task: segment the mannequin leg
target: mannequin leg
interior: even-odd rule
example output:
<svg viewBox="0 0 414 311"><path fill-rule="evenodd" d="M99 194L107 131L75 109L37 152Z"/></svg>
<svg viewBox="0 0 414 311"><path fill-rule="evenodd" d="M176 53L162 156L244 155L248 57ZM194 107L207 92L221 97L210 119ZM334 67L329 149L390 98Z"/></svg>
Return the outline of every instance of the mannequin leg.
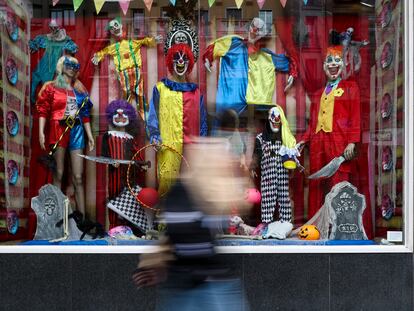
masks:
<svg viewBox="0 0 414 311"><path fill-rule="evenodd" d="M85 216L85 197L83 179L83 159L76 154L83 154L83 151L80 149L70 151L72 170L72 180L75 190L75 196L76 200L77 210Z"/></svg>
<svg viewBox="0 0 414 311"><path fill-rule="evenodd" d="M58 146L54 154L54 158L56 162L56 170L53 174L53 185L54 185L60 189L61 189L62 180L65 164L64 166L65 154L66 149Z"/></svg>

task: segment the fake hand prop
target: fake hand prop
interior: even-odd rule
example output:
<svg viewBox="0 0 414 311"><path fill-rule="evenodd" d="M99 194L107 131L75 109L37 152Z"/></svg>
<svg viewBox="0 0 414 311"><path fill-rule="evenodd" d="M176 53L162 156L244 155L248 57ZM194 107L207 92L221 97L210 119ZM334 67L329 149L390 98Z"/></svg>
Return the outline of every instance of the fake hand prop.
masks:
<svg viewBox="0 0 414 311"><path fill-rule="evenodd" d="M98 58L96 54L95 53L92 59L91 58L92 63L96 66L100 63L99 62Z"/></svg>
<svg viewBox="0 0 414 311"><path fill-rule="evenodd" d="M346 160L350 160L354 157L355 153L355 144L353 143L349 143L351 144L348 144L346 148L345 148L343 153L344 157Z"/></svg>
<svg viewBox="0 0 414 311"><path fill-rule="evenodd" d="M284 92L287 92L292 86L294 81L294 77L292 75L288 75L290 76L288 77L286 87L285 86Z"/></svg>
<svg viewBox="0 0 414 311"><path fill-rule="evenodd" d="M154 38L156 43L159 44L163 42L163 38L162 35L156 35Z"/></svg>
<svg viewBox="0 0 414 311"><path fill-rule="evenodd" d="M210 74L211 72L211 64L210 62L206 57L205 61L204 66L205 64L205 67Z"/></svg>

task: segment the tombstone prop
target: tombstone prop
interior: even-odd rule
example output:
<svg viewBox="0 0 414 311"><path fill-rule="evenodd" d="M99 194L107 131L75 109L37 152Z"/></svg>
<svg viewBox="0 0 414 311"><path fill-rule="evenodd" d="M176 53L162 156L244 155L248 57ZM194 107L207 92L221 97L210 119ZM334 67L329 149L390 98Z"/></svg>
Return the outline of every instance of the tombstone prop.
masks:
<svg viewBox="0 0 414 311"><path fill-rule="evenodd" d="M362 216L363 212L366 207L365 196L357 192L357 188L348 182L344 181L335 185L325 199L324 207L329 209L331 228L329 239L342 240L366 240L367 238L363 225Z"/></svg>
<svg viewBox="0 0 414 311"><path fill-rule="evenodd" d="M54 240L57 242L65 239L72 240L79 240L82 234L82 232L78 229L74 220L72 219L67 219L68 215L72 213L71 208L64 202L68 202L68 199L59 188L50 184L46 184L39 191L39 196L32 198L31 204L31 208L35 211L37 219L37 227L34 240ZM56 225L63 220L64 225Z"/></svg>

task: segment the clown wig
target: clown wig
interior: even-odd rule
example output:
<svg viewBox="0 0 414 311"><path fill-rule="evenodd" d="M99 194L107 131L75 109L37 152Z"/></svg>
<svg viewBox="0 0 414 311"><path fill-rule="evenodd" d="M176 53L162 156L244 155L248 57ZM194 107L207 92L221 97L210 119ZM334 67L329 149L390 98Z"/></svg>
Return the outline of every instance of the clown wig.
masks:
<svg viewBox="0 0 414 311"><path fill-rule="evenodd" d="M191 73L194 65L194 56L192 51L189 45L180 43L182 44L175 44L170 47L167 53L166 58L166 64L169 72L172 74L174 73L174 55L179 52L182 53L187 56L189 62L188 64L188 68L186 74L187 75Z"/></svg>
<svg viewBox="0 0 414 311"><path fill-rule="evenodd" d="M341 45L336 45L334 46L329 46L326 50L326 56L330 55L335 56L340 56L342 59L342 53L343 53Z"/></svg>
<svg viewBox="0 0 414 311"><path fill-rule="evenodd" d="M125 128L127 132L134 136L139 134L140 130L140 123L136 111L132 105L125 100L121 99L119 100L114 100L109 103L106 109L106 117L108 122L113 126L115 126L113 123L113 116L118 109L122 109L124 114L128 116L129 120L129 124Z"/></svg>

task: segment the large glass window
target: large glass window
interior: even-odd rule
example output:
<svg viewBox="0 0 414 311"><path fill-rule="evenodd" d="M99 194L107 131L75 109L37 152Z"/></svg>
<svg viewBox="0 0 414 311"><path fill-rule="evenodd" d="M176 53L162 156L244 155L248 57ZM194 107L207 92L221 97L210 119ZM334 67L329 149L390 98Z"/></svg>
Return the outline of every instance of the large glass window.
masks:
<svg viewBox="0 0 414 311"><path fill-rule="evenodd" d="M411 244L412 214L410 210L412 181L407 178L413 159L406 142L412 139L406 120L413 119L407 79L414 73L408 71L409 59L405 29L410 22L404 16L407 1L271 1L176 1L130 1L128 8L109 0L101 6L84 1L75 11L71 1L48 3L6 0L1 8L3 24L0 28L2 77L1 92L2 121L0 163L0 243L35 247L41 245L148 245L168 228L167 198L179 176L198 167L196 185L203 184L198 197L202 215L221 220L211 229L224 251L318 250L406 250ZM199 154L205 161L192 157L195 147L209 145L199 141L199 136L207 136L210 146L219 146L220 156L214 158L214 150Z"/></svg>

